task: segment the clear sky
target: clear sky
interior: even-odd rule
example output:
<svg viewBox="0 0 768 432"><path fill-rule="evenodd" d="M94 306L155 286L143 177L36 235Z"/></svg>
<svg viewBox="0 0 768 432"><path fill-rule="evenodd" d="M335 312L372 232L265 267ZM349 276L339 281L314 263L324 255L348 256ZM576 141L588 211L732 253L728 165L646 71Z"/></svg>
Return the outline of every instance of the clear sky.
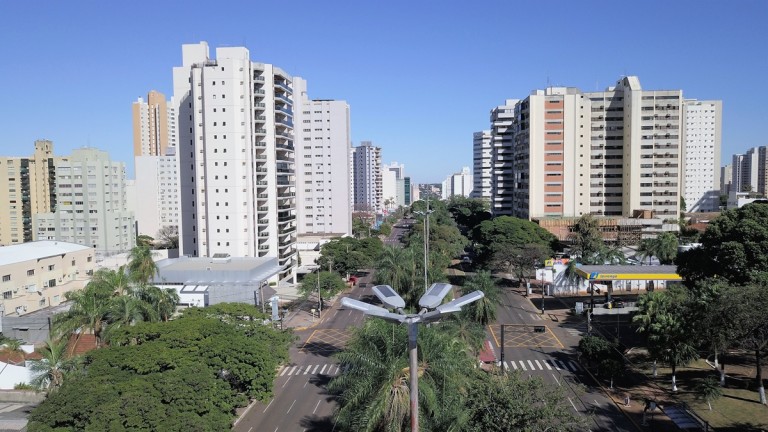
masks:
<svg viewBox="0 0 768 432"><path fill-rule="evenodd" d="M181 64L181 44L207 41L212 50L219 46L247 46L254 61L276 64L289 73L307 79L309 96L316 99L343 99L351 105L352 141L370 140L382 148L384 163L401 162L414 183L438 182L472 164L472 132L489 128L489 111L509 98L524 98L530 91L551 85L574 86L586 91L606 88L624 75L638 75L644 89L683 89L684 97L723 100L723 164L734 154L768 142L768 0L710 1L453 1L210 1L7 1L0 1L2 56L0 63L0 155L31 156L34 139L53 139L56 153L63 155L78 147L89 146L107 150L113 159L125 161L133 177L131 103L154 89L172 95L172 67Z"/></svg>

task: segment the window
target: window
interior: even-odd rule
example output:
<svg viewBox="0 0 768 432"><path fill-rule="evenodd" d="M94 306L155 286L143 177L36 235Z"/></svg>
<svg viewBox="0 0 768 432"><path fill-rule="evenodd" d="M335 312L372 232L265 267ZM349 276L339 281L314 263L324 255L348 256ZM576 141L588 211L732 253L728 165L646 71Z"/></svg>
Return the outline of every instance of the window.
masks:
<svg viewBox="0 0 768 432"><path fill-rule="evenodd" d="M48 266L48 270L50 271L54 270L55 266L56 265L52 264Z"/></svg>
<svg viewBox="0 0 768 432"><path fill-rule="evenodd" d="M3 299L12 299L13 294L12 291L7 291L3 292Z"/></svg>
<svg viewBox="0 0 768 432"><path fill-rule="evenodd" d="M2 279L3 282L6 282L11 280L11 275L4 275Z"/></svg>
<svg viewBox="0 0 768 432"><path fill-rule="evenodd" d="M35 272L34 273L34 269L31 269L27 271L27 276L33 276Z"/></svg>

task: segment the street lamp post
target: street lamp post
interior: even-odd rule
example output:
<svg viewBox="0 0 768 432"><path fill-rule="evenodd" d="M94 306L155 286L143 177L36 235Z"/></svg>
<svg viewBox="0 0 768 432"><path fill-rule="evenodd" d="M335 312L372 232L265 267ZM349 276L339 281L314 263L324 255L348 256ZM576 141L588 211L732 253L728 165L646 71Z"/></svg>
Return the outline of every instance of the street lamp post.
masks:
<svg viewBox="0 0 768 432"><path fill-rule="evenodd" d="M429 215L434 211L429 209L429 202L427 197L426 206L427 204L426 211L415 211L414 213L424 216L424 235L423 233L424 239L424 287L426 292L428 288L428 266L429 244Z"/></svg>
<svg viewBox="0 0 768 432"><path fill-rule="evenodd" d="M372 287L372 291L387 308L397 310L395 314L388 309L345 297L341 299L342 306L361 311L367 315L398 323L405 323L408 327L409 370L410 386L411 432L419 432L418 385L418 364L417 345L418 323L429 323L437 321L447 314L459 312L463 306L483 298L485 294L481 291L476 291L441 305L443 299L452 289L451 284L439 283L434 283L419 300L420 312L415 314L407 314L402 311L406 303L389 285L379 285Z"/></svg>

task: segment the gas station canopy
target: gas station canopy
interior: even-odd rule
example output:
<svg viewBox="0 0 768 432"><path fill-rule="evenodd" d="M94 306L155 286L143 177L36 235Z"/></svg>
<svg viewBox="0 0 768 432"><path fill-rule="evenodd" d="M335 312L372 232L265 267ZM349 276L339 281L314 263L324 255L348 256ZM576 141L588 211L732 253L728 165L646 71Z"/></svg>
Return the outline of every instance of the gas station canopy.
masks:
<svg viewBox="0 0 768 432"><path fill-rule="evenodd" d="M582 278L589 281L630 280L653 280L676 281L682 281L681 276L676 273L677 269L675 265L651 265L647 266L639 265L582 265L575 269L576 273Z"/></svg>

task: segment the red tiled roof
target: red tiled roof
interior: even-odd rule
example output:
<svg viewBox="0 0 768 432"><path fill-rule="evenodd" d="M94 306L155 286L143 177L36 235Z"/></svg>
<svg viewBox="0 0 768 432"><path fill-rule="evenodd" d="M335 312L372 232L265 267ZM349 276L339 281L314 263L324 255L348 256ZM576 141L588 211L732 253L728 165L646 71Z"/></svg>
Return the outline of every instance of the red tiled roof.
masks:
<svg viewBox="0 0 768 432"><path fill-rule="evenodd" d="M88 352L97 348L97 343L95 335L91 334L72 334L69 339L67 349L67 353L71 356L78 356Z"/></svg>

